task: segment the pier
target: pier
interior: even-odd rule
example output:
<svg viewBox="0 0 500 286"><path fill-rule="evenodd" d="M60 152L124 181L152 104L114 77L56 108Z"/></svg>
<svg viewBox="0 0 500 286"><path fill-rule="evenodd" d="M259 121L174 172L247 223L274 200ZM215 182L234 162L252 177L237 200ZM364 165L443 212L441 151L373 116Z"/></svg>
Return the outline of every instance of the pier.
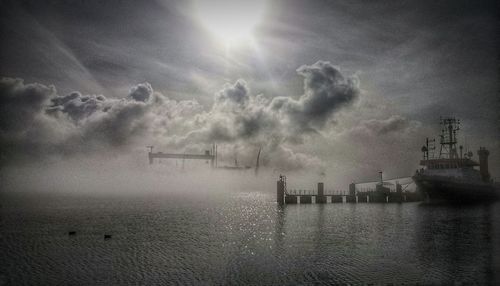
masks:
<svg viewBox="0 0 500 286"><path fill-rule="evenodd" d="M317 190L305 190L287 189L286 176L280 174L277 184L277 201L278 205L293 204L325 204L329 203L333 204L338 203L395 203L414 202L423 200L418 192L412 192L403 190L402 185L396 183L396 190L392 191L382 185L379 185L374 189L360 191L356 190L356 184L352 182L349 186L349 192L339 190L335 191L325 191L324 184L323 182L317 182Z"/></svg>

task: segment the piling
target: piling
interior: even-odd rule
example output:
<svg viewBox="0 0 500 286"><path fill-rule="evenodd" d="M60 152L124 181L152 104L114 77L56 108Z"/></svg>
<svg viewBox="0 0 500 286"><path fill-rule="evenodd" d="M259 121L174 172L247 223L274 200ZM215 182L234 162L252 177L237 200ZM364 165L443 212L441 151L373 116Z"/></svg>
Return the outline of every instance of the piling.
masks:
<svg viewBox="0 0 500 286"><path fill-rule="evenodd" d="M286 180L284 176L280 175L279 179L277 182L277 201L278 205L283 205L285 202L285 180Z"/></svg>
<svg viewBox="0 0 500 286"><path fill-rule="evenodd" d="M354 203L358 202L356 200L356 196L354 195L347 195L346 198L346 203Z"/></svg>
<svg viewBox="0 0 500 286"><path fill-rule="evenodd" d="M288 204L297 204L298 202L298 196L292 195L289 195L285 196L285 203Z"/></svg>
<svg viewBox="0 0 500 286"><path fill-rule="evenodd" d="M303 195L305 196L300 196L300 204L311 204L312 202L312 196L310 195Z"/></svg>
<svg viewBox="0 0 500 286"><path fill-rule="evenodd" d="M403 197L402 193L398 193L399 192L395 193L390 193L388 197L388 202L394 202L399 203L403 202Z"/></svg>
<svg viewBox="0 0 500 286"><path fill-rule="evenodd" d="M349 184L349 194L350 196L354 196L356 195L355 184L356 183L353 183Z"/></svg>
<svg viewBox="0 0 500 286"><path fill-rule="evenodd" d="M358 203L367 203L368 201L368 196L366 195L359 195L357 196L358 198Z"/></svg>
<svg viewBox="0 0 500 286"><path fill-rule="evenodd" d="M325 196L316 196L316 203L320 204L324 204L327 203L327 197Z"/></svg>
<svg viewBox="0 0 500 286"><path fill-rule="evenodd" d="M323 204L327 202L326 196L324 194L324 184L321 182L319 182L318 185L318 193L315 199L315 203L318 203Z"/></svg>
<svg viewBox="0 0 500 286"><path fill-rule="evenodd" d="M331 196L332 200L332 203L343 203L343 199L342 195L333 195Z"/></svg>

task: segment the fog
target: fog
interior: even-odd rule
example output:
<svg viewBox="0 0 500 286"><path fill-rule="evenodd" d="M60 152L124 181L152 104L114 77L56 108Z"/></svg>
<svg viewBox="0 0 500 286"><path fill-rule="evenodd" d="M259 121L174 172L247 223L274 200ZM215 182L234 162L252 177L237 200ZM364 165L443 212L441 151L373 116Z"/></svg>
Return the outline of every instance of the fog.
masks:
<svg viewBox="0 0 500 286"><path fill-rule="evenodd" d="M155 196L163 197L178 196L189 198L232 195L255 192L272 194L276 193L276 181L280 173L276 170L265 167L259 169L259 174L256 176L254 167L244 170L228 170L211 168L206 161L186 161L182 169L182 160L167 160L149 165L145 152L139 157L118 158L107 160L96 158L77 158L60 161L34 163L29 165L15 166L4 169L1 173L2 191L3 195L25 195L48 196L56 195L73 196ZM316 185L323 177L319 175L301 171L287 173L294 187L299 188L316 189Z"/></svg>

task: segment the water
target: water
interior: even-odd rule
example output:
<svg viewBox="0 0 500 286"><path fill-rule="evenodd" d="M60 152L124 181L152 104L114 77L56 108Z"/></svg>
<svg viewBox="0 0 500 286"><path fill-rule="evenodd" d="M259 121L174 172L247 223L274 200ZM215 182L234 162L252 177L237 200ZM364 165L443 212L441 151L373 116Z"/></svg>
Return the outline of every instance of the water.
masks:
<svg viewBox="0 0 500 286"><path fill-rule="evenodd" d="M434 284L451 283L494 284L499 282L500 248L500 204L455 207L423 205L419 203L387 204L290 205L280 209L274 202L274 195L259 192L215 193L197 196L174 194L131 196L88 196L34 195L4 196L1 203L1 258L0 285L58 285L199 284L276 284L280 285L303 284L362 283L387 284ZM112 239L104 241L103 234L112 234ZM78 233L74 236L67 236L70 229Z"/></svg>

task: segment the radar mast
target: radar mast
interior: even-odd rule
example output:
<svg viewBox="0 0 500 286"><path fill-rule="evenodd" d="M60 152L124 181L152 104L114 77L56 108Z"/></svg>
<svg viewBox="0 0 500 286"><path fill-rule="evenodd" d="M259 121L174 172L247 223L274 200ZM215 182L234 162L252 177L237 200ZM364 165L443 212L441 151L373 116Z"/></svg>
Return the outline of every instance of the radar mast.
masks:
<svg viewBox="0 0 500 286"><path fill-rule="evenodd" d="M457 139L457 133L460 129L460 120L458 120L453 117L447 118L441 118L440 121L441 126L440 145L441 145L440 149L439 158L446 158L451 159L458 158L457 147L456 149Z"/></svg>

